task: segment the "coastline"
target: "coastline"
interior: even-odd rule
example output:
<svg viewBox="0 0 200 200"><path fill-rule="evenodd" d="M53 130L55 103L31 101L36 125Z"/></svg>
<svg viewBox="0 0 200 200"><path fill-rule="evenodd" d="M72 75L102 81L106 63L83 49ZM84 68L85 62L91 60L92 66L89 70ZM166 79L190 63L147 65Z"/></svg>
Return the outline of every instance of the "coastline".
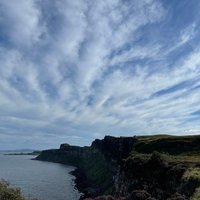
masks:
<svg viewBox="0 0 200 200"><path fill-rule="evenodd" d="M75 184L75 188L80 192L81 196L80 195L80 200L83 200L87 198L92 198L98 196L100 191L99 190L92 187L91 186L92 184L88 181L86 176L84 172L84 171L79 168L76 168L76 169L70 172L70 174L74 176L75 178L74 180Z"/></svg>
<svg viewBox="0 0 200 200"><path fill-rule="evenodd" d="M7 181L13 186L20 188L27 199L36 198L46 200L46 199L51 200L57 200L55 199L64 200L78 200L80 197L80 192L76 189L74 189L74 182L71 182L76 178L68 173L76 168L75 167L69 166L62 166L58 163L46 162L37 161L30 159L36 156L5 156L1 153L0 159L1 163L0 168L0 178L1 178Z"/></svg>
<svg viewBox="0 0 200 200"><path fill-rule="evenodd" d="M78 168L75 166L62 163L58 162L50 161L39 160L35 158L32 158L31 160L47 162L59 163L64 165L73 167L76 168L71 171L68 173L74 177L73 179L74 183L74 188L77 189L80 194L80 196L79 200L84 200L86 198L90 198L97 194L94 193L95 190L93 188L89 187L89 182L88 182L86 177L84 171L79 168Z"/></svg>
<svg viewBox="0 0 200 200"><path fill-rule="evenodd" d="M37 150L37 152L23 153L25 152L15 153L5 153L4 155L8 156L12 156L12 155L16 156L20 155L18 156L28 155L32 155L37 156L42 152L38 152Z"/></svg>
<svg viewBox="0 0 200 200"><path fill-rule="evenodd" d="M190 200L194 195L198 195L198 188L200 188L200 177L194 174L200 174L199 160L200 152L200 136L186 136L182 137L168 136L163 136L120 137L118 138L107 136L101 140L95 140L90 147L80 147L61 144L59 149L45 150L35 159L38 160L61 163L66 165L70 165L77 168L69 173L75 177L74 183L76 188L81 194L80 200L87 199L105 199L109 196L113 199L125 199L130 200L135 199L135 196L147 196L143 200L150 198L161 200L173 200L178 197L181 200Z"/></svg>
<svg viewBox="0 0 200 200"><path fill-rule="evenodd" d="M83 177L85 177L83 171L81 169L77 168L75 169L68 174L70 174L74 176L75 177L74 181L75 185L75 188L79 191L81 195L79 199L80 200L82 200L88 197L90 197L86 191L85 188L87 188L88 183L87 182L85 178Z"/></svg>
<svg viewBox="0 0 200 200"><path fill-rule="evenodd" d="M77 167L73 165L67 165L69 164L54 161L42 160L37 159L37 157L33 158L31 160L47 162L59 163L67 166L71 166L75 168L71 171L68 173L74 177L73 182L74 180L74 188L77 189L80 194L80 196L79 200L85 200L83 199L88 198L93 196L95 195L90 192L94 189L90 188L89 189L89 184L85 175L84 171Z"/></svg>

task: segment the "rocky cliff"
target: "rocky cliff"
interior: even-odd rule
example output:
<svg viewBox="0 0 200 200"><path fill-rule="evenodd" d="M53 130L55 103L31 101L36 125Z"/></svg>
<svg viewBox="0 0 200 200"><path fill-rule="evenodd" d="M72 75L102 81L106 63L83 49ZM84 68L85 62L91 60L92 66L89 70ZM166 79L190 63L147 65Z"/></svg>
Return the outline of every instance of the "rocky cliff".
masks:
<svg viewBox="0 0 200 200"><path fill-rule="evenodd" d="M76 166L77 170L73 173L77 178L77 187L86 195L81 198L89 197L97 200L99 195L113 195L111 196L104 196L100 199L105 199L148 200L152 199L163 200L198 200L200 184L200 170L199 166L200 156L200 137L177 137L164 135L166 136L136 137L120 137L118 138L107 136L102 140L95 140L90 147L85 147L71 146L68 144L62 144L59 149L47 150L43 151L36 159L61 163Z"/></svg>

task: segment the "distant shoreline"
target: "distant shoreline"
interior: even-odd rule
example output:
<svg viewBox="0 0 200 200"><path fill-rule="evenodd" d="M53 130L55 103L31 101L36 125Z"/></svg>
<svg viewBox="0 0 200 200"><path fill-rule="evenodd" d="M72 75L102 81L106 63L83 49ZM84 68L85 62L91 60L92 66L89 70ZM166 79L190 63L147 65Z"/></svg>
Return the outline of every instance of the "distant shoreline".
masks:
<svg viewBox="0 0 200 200"><path fill-rule="evenodd" d="M38 155L42 152L40 151L35 151L27 153L23 152L11 153L7 153L3 155Z"/></svg>

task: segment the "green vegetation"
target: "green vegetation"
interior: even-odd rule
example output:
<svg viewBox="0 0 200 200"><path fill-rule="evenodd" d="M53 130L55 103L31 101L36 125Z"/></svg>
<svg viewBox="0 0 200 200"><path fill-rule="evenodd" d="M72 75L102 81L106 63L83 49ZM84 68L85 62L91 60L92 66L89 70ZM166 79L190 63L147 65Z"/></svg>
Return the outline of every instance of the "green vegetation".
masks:
<svg viewBox="0 0 200 200"><path fill-rule="evenodd" d="M160 139L169 138L173 138L178 137L180 136L175 136L164 134L162 135L151 135L147 136L149 135L141 136L135 136L136 139L140 141L145 141L149 142Z"/></svg>
<svg viewBox="0 0 200 200"><path fill-rule="evenodd" d="M0 183L0 200L27 200L22 194L20 188L10 186L10 185L7 181L3 180L1 180ZM30 200L39 200L35 198L33 199Z"/></svg>
<svg viewBox="0 0 200 200"><path fill-rule="evenodd" d="M200 198L200 187L196 189L194 194L192 198L192 200L199 200Z"/></svg>
<svg viewBox="0 0 200 200"><path fill-rule="evenodd" d="M180 136L160 135L155 135L151 136L139 136L135 137L136 141L133 147L134 153L134 154L139 153L139 155L144 154L150 154L156 151L166 155L166 159L171 162L199 162L200 160L200 136Z"/></svg>
<svg viewBox="0 0 200 200"><path fill-rule="evenodd" d="M190 199L193 200L199 200L200 198L200 167L198 167L194 166L196 167L191 167L186 170L182 177L182 181L185 185L185 191L190 191L191 195L192 194Z"/></svg>
<svg viewBox="0 0 200 200"><path fill-rule="evenodd" d="M188 163L196 163L200 161L200 152L188 152L190 153L185 153L177 155L171 155L167 153L160 153L160 154L164 160L165 160L170 163L177 163L181 162ZM142 160L148 160L154 152L152 153L139 153L134 151L130 153L129 157L124 160L130 159L133 158L131 159L140 158Z"/></svg>
<svg viewBox="0 0 200 200"><path fill-rule="evenodd" d="M146 141L150 142L156 140L167 139L171 139L180 140L178 141L183 140L181 141L186 140L193 140L200 139L200 136L198 135L192 136L194 135L186 136L181 136L169 135L165 134L162 134L158 135L151 135L139 136L135 136L135 138L141 141Z"/></svg>
<svg viewBox="0 0 200 200"><path fill-rule="evenodd" d="M19 188L15 188L10 186L9 183L3 180L3 181L0 182L0 200L25 200L25 198L23 197Z"/></svg>
<svg viewBox="0 0 200 200"><path fill-rule="evenodd" d="M189 167L191 168L187 169L188 170L184 173L183 178L184 181L194 180L195 181L199 181L200 183L200 167Z"/></svg>

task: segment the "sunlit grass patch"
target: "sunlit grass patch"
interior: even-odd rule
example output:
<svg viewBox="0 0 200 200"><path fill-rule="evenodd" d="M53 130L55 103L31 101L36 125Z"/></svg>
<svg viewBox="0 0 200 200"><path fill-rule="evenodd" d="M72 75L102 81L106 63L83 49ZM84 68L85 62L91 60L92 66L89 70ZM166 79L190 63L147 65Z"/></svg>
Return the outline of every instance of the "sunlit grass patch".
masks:
<svg viewBox="0 0 200 200"><path fill-rule="evenodd" d="M191 200L200 200L200 187L196 189L194 194Z"/></svg>
<svg viewBox="0 0 200 200"><path fill-rule="evenodd" d="M182 180L188 181L189 180L193 180L200 181L200 167L192 167L188 169L184 174L182 178L184 179Z"/></svg>

